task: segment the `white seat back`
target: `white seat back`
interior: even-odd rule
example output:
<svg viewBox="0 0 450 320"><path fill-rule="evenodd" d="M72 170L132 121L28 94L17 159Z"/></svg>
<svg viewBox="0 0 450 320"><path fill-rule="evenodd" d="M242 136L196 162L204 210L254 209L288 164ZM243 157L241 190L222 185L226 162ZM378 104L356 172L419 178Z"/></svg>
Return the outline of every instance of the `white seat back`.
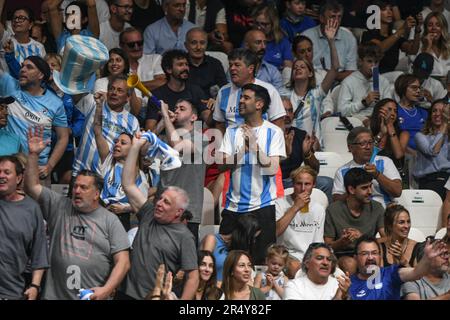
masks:
<svg viewBox="0 0 450 320"><path fill-rule="evenodd" d="M209 234L215 234L219 232L219 225L200 225L199 228L199 234L198 239L199 243L199 247L204 237Z"/></svg>
<svg viewBox="0 0 450 320"><path fill-rule="evenodd" d="M228 71L229 67L228 57L225 53L218 51L206 51L205 54L214 58L218 59L221 63L224 69L225 73L225 75Z"/></svg>
<svg viewBox="0 0 450 320"><path fill-rule="evenodd" d="M426 240L426 237L423 232L416 228L411 227L410 231L408 235L408 238L413 240L417 242L422 242Z"/></svg>
<svg viewBox="0 0 450 320"><path fill-rule="evenodd" d="M202 188L204 189L203 204L202 216L201 221L201 225L214 225L214 211L215 213L214 206L214 199L212 194L210 190L206 188Z"/></svg>
<svg viewBox="0 0 450 320"><path fill-rule="evenodd" d="M410 212L411 226L422 231L425 236L434 235L439 226L442 201L439 195L435 192L431 190L419 190L411 189L409 190L403 190L401 197L395 199L398 203L402 205Z"/></svg>
<svg viewBox="0 0 450 320"><path fill-rule="evenodd" d="M318 160L320 164L320 168L319 175L322 176L326 176L330 177L334 179L336 171L342 166L351 160L342 156L342 155L335 152L315 152L315 156Z"/></svg>
<svg viewBox="0 0 450 320"><path fill-rule="evenodd" d="M344 124L340 121L339 117L327 117L321 121L321 129L323 140L324 145L322 150L329 152L336 152L343 155L350 154L347 145L347 138L349 131L345 128ZM356 118L352 117L346 117L354 127L363 126L362 121Z"/></svg>
<svg viewBox="0 0 450 320"><path fill-rule="evenodd" d="M447 228L441 228L435 235L435 239L443 239L447 233Z"/></svg>

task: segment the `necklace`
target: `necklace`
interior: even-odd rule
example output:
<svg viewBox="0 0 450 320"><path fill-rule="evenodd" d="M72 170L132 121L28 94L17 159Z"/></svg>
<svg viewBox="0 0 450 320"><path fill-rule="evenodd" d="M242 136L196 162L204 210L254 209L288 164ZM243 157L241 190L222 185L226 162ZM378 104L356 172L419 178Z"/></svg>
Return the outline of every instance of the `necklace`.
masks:
<svg viewBox="0 0 450 320"><path fill-rule="evenodd" d="M399 104L399 105L406 114L410 117L415 117L417 114L417 109L414 105L413 108L413 114L408 111L407 108L406 108Z"/></svg>

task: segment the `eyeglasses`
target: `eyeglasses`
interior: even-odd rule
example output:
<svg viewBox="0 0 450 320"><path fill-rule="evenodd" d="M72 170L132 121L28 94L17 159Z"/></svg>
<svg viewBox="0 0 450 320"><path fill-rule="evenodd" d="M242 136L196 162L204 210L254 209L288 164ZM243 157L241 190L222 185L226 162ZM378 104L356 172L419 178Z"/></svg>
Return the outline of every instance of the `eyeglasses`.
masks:
<svg viewBox="0 0 450 320"><path fill-rule="evenodd" d="M11 19L14 21L23 22L27 20L29 20L31 19L25 16L15 16Z"/></svg>
<svg viewBox="0 0 450 320"><path fill-rule="evenodd" d="M133 6L126 5L114 4L116 6L120 8L122 8L126 10L127 11L131 11L133 10Z"/></svg>
<svg viewBox="0 0 450 320"><path fill-rule="evenodd" d="M129 42L125 43L129 49L132 49L136 47L134 46L141 47L143 46L143 40L139 40L141 41L137 41Z"/></svg>
<svg viewBox="0 0 450 320"><path fill-rule="evenodd" d="M368 141L364 141L351 143L353 144L351 145L357 145L361 147L362 148L369 146L370 146L374 145L374 141L372 140Z"/></svg>
<svg viewBox="0 0 450 320"><path fill-rule="evenodd" d="M374 256L379 256L380 254L380 252L378 251L362 251L357 254L364 257L368 257L369 255Z"/></svg>

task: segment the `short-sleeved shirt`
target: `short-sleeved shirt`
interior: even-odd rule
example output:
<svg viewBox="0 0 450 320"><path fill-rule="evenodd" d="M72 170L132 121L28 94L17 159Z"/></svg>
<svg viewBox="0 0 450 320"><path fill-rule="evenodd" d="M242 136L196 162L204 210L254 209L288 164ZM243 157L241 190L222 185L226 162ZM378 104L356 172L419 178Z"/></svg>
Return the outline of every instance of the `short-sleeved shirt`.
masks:
<svg viewBox="0 0 450 320"><path fill-rule="evenodd" d="M322 102L326 95L321 86L317 86L316 88L307 92L306 97L299 97L293 89L290 95L290 100L293 107L293 111L296 115L294 119L292 124L297 128L306 131L308 135L312 135L314 133L318 139L322 146L323 145L320 122L321 108ZM298 112L297 109L300 107L301 108Z"/></svg>
<svg viewBox="0 0 450 320"><path fill-rule="evenodd" d="M30 56L39 56L45 58L46 52L44 45L39 42L34 40L35 39L30 38L28 43L19 43L15 37L9 31L5 30L3 37L1 41L2 48L9 39L11 39L14 47L14 56L18 63L22 64L25 59Z"/></svg>
<svg viewBox="0 0 450 320"><path fill-rule="evenodd" d="M239 115L239 103L242 91L242 89L237 87L232 82L222 87L219 92L215 104L213 118L216 121L221 122L225 122L226 127L233 125L239 125L244 123L243 117ZM263 115L264 119L272 121L284 117L286 113L280 96L274 87L270 84L255 78L254 84L263 86L268 90L271 100L268 110L267 115Z"/></svg>
<svg viewBox="0 0 450 320"><path fill-rule="evenodd" d="M131 264L131 268L124 281L121 289L125 294L137 299L144 299L147 295L155 287L156 272L160 264L164 263L166 267L166 271L170 271L174 274L181 269L185 271L194 270L198 268L196 247L193 234L189 230L183 223L160 224L154 218L154 208L151 201L147 201L139 210L138 215L142 217L140 223L139 228L133 243L133 249L130 256Z"/></svg>
<svg viewBox="0 0 450 320"><path fill-rule="evenodd" d="M399 265L392 265L385 268L380 268L379 277L370 278L367 280L360 279L357 274L351 275L351 284L349 292L351 300L400 300L400 288L403 283L399 275Z"/></svg>
<svg viewBox="0 0 450 320"><path fill-rule="evenodd" d="M256 210L273 204L279 193L280 184L277 180L277 175L267 175L264 168L257 164L256 154L251 153L246 153L243 157L243 164L238 166L231 174L230 186L226 195L225 209L235 212L246 212ZM258 127L252 128L255 134L259 148L269 157L273 156L286 157L284 135L281 129L275 125L269 122L264 120L262 125ZM238 126L234 126L227 129L219 151L229 156L238 153L244 146L244 138L242 129ZM281 169L279 173L281 179Z"/></svg>
<svg viewBox="0 0 450 320"><path fill-rule="evenodd" d="M0 128L0 156L9 155L14 154L19 152L21 147L20 137L14 133L10 132L5 128Z"/></svg>
<svg viewBox="0 0 450 320"><path fill-rule="evenodd" d="M325 217L325 210L319 203L309 202L309 212L303 213L298 211L285 230L281 235L277 237L277 243L284 245L289 251L291 255L302 261L305 253L311 243L324 241L323 237ZM276 216L276 221L280 220L288 210L292 207L294 202L291 196L290 195L275 200Z"/></svg>
<svg viewBox="0 0 450 320"><path fill-rule="evenodd" d="M113 256L117 253L128 249L130 245L126 232L117 216L100 206L90 213L81 213L74 208L70 199L50 190L44 187L40 196L39 201L44 217L47 221L50 238L50 256L51 266L46 275L46 281L42 298L52 300L56 299L71 300L78 300L78 290L82 288L90 288L104 285L108 279L114 264Z"/></svg>
<svg viewBox="0 0 450 320"><path fill-rule="evenodd" d="M161 61L162 57L158 54L144 54L138 61L139 65L138 66L137 73L141 82L153 80L155 76L160 75L164 75L161 65Z"/></svg>
<svg viewBox="0 0 450 320"><path fill-rule="evenodd" d="M428 300L447 293L450 289L450 277L448 273L444 273L442 279L437 283L430 282L425 276L418 280L404 283L401 288L401 296L404 297L412 293L418 294L422 300Z"/></svg>
<svg viewBox="0 0 450 320"><path fill-rule="evenodd" d="M169 110L174 111L177 101L181 99L187 99L193 102L197 109L199 116L203 111L207 110L206 105L200 100L207 100L208 97L199 86L189 82L187 82L183 91L177 92L171 90L167 84L165 84L152 91L152 93L157 99L162 100L169 105ZM158 121L162 118L157 108L150 104L152 102L149 102L148 107L146 119L149 120L149 119Z"/></svg>
<svg viewBox="0 0 450 320"><path fill-rule="evenodd" d="M177 32L177 34L174 32L168 22L166 17L163 18L155 22L147 27L144 32L144 53L149 54L153 53L162 54L166 51L172 49L186 50L184 43L185 43L186 35L189 30L196 26L192 23L184 19Z"/></svg>
<svg viewBox="0 0 450 320"><path fill-rule="evenodd" d="M129 23L125 22L122 30L121 31L117 31L113 29L109 20L102 22L99 26L100 30L99 39L107 48L109 50L120 47L120 33L131 26Z"/></svg>
<svg viewBox="0 0 450 320"><path fill-rule="evenodd" d="M335 43L338 54L340 64L343 70L357 70L357 42L355 36L347 29L343 27L340 27L335 38ZM314 44L314 50L313 63L315 69L323 69L320 59L323 57L325 61L326 68L330 68L331 64L330 57L330 50L327 39L322 33L319 25L303 32L304 35L311 39Z"/></svg>
<svg viewBox="0 0 450 320"><path fill-rule="evenodd" d="M6 73L0 74L0 96L13 96L16 100L8 106L8 119L7 130L12 133L17 134L20 138L22 150L28 154L28 128L31 126L44 126L44 141L51 140L52 127L67 127L67 118L62 100L50 90L45 90L44 94L40 96L34 96L20 89L18 81ZM39 156L39 165L46 165L50 152L50 144L48 144Z"/></svg>
<svg viewBox="0 0 450 320"><path fill-rule="evenodd" d="M285 287L284 300L332 300L335 296L339 287L337 279L333 276L329 276L326 284L320 285L314 283L309 279L307 275L303 274L303 275L288 282Z"/></svg>
<svg viewBox="0 0 450 320"><path fill-rule="evenodd" d="M376 156L375 161L376 169L385 176L391 180L401 180L400 175L395 165L391 159L383 156ZM338 169L335 175L333 187L332 194L345 194L344 179L345 174L352 168L362 168L365 166L358 164L353 160ZM385 207L388 203L392 201L392 197L385 191L381 187L377 180L373 178L372 183L372 199L379 202Z"/></svg>
<svg viewBox="0 0 450 320"><path fill-rule="evenodd" d="M112 150L108 155L103 163L102 162L101 169L102 176L104 179L104 183L101 195L100 196L105 205L114 204L112 203L128 204L129 201L123 189L122 183L122 178L123 164L113 160ZM143 171L139 169L139 173L135 180L136 185L145 197L147 197L149 186L145 175Z"/></svg>
<svg viewBox="0 0 450 320"><path fill-rule="evenodd" d="M415 150L416 149L416 145L414 137L418 132L422 130L425 124L428 114L427 110L419 107L415 106L411 110L407 110L399 105L398 104L397 110L399 125L400 129L403 130L408 131L410 135L408 143L408 147L409 147Z"/></svg>
<svg viewBox="0 0 450 320"><path fill-rule="evenodd" d="M374 237L380 228L384 227L384 209L377 201L370 201L370 203L364 205L361 215L358 218L351 214L350 210L347 205L346 201L339 200L330 204L326 210L326 213L324 229L324 237L332 238L333 240L337 240L341 238L343 229L348 228L354 228L360 231L364 235ZM348 255L353 255L354 248L354 244L352 244L348 247L342 249L336 252Z"/></svg>
<svg viewBox="0 0 450 320"><path fill-rule="evenodd" d="M283 37L279 43L277 43L273 40L267 42L265 54L263 58L265 61L275 66L279 70L283 69L283 62L286 60L293 61L292 46L287 37Z"/></svg>
<svg viewBox="0 0 450 320"><path fill-rule="evenodd" d="M83 169L87 169L101 174L100 169L100 159L95 139L94 128L94 119L96 104L91 94L82 99L76 106L85 116L86 118L80 143L75 156L73 171L74 176ZM111 151L115 140L120 136L120 134L125 132L132 135L139 130L139 123L136 117L129 112L125 110L118 112L113 111L105 102L102 112L103 117L102 128L103 137L105 138L109 148Z"/></svg>
<svg viewBox="0 0 450 320"><path fill-rule="evenodd" d="M190 62L189 77L189 81L194 84L198 85L203 91L207 97L211 97L210 90L211 87L216 86L221 87L227 83L225 72L221 63L218 59L205 55L203 62L199 66L195 66Z"/></svg>
<svg viewBox="0 0 450 320"><path fill-rule="evenodd" d="M25 279L23 274L27 271L27 264L30 260L31 270L49 268L47 242L43 217L38 204L34 200L27 196L25 198L19 201L7 201L0 199L0 233L2 237L0 248L0 299L23 299L23 295L25 284Z"/></svg>

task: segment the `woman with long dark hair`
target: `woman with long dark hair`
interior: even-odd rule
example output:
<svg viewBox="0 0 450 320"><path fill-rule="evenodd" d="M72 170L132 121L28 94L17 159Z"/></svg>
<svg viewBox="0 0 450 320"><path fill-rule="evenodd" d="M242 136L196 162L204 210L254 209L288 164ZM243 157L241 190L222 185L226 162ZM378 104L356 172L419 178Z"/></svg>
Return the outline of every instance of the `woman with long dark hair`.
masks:
<svg viewBox="0 0 450 320"><path fill-rule="evenodd" d="M217 300L221 299L223 295L223 291L217 287L217 273L215 259L213 254L209 251L204 250L200 250L198 254L199 276L199 284L195 296L195 300Z"/></svg>

